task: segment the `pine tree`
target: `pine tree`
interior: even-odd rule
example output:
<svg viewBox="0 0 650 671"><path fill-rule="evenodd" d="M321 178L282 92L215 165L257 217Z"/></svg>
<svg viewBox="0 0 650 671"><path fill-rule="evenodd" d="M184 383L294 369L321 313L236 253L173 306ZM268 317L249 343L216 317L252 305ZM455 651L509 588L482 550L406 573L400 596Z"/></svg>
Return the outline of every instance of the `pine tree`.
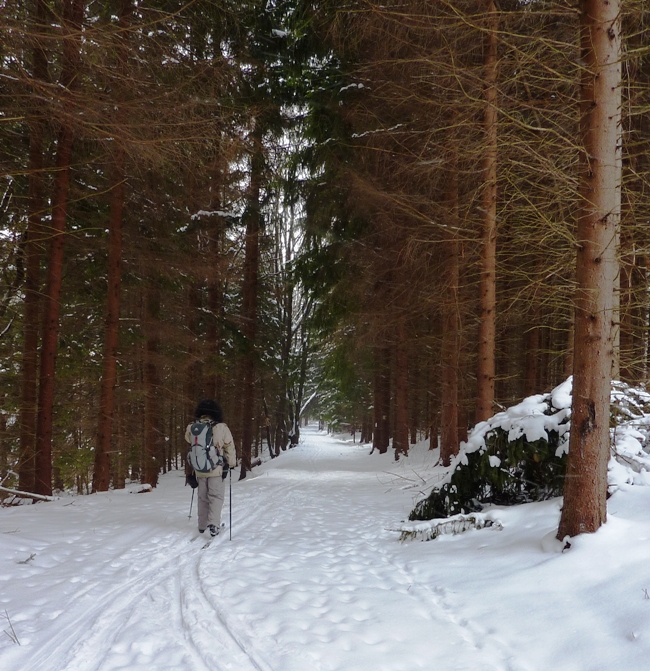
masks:
<svg viewBox="0 0 650 671"><path fill-rule="evenodd" d="M613 356L614 285L618 275L617 234L620 217L621 160L620 129L621 83L621 40L620 3L614 0L582 0L580 35L582 66L581 76L580 123L582 143L580 161L580 195L577 237L578 245L572 420L564 501L558 534L559 539L597 530L606 520L607 466L609 451L610 392Z"/></svg>

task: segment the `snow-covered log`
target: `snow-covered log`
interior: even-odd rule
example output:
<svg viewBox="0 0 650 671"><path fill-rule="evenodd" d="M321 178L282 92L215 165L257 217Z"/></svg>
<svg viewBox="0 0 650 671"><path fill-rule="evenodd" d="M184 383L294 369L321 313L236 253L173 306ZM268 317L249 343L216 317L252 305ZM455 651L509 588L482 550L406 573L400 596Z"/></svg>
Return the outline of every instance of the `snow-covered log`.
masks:
<svg viewBox="0 0 650 671"><path fill-rule="evenodd" d="M51 496L41 495L24 491L7 488L3 486L0 486L0 490L20 497L29 498L45 501L52 501L56 499Z"/></svg>
<svg viewBox="0 0 650 671"><path fill-rule="evenodd" d="M504 525L490 513L472 513L470 514L461 514L450 517L406 524L399 528L400 536L400 541L415 540L427 541L432 540L441 535L456 535L472 529L492 528L496 530L502 530Z"/></svg>

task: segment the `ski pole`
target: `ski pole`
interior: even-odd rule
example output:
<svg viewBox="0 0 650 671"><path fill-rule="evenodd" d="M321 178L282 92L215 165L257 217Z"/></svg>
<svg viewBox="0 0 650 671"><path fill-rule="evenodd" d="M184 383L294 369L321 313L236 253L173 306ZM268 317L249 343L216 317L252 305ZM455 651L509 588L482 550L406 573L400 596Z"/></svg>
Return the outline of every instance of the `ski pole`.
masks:
<svg viewBox="0 0 650 671"><path fill-rule="evenodd" d="M232 469L230 469L229 474L229 540L232 540Z"/></svg>
<svg viewBox="0 0 650 671"><path fill-rule="evenodd" d="M192 488L192 495L190 509L189 516L188 514L188 519L191 519L191 515L193 502L194 494L194 488Z"/></svg>

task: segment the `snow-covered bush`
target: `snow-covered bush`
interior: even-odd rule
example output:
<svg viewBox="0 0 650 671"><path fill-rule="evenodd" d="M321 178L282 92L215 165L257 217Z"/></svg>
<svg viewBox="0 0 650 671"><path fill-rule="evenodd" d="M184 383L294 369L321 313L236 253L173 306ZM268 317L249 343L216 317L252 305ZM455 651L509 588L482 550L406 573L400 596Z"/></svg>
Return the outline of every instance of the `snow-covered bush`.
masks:
<svg viewBox="0 0 650 671"><path fill-rule="evenodd" d="M621 382L614 382L611 395L612 409L611 415L612 453L608 466L608 482L610 494L623 484L650 485L650 394L643 389L631 387Z"/></svg>
<svg viewBox="0 0 650 671"><path fill-rule="evenodd" d="M409 520L426 520L481 511L485 504L509 505L548 499L562 494L569 440L572 378L571 377L548 394L535 395L481 423L477 424L453 461L449 474L427 498L419 502L409 516ZM614 381L612 388L612 458L609 465L610 491L623 483L650 484L650 456L645 450L650 443L650 393Z"/></svg>

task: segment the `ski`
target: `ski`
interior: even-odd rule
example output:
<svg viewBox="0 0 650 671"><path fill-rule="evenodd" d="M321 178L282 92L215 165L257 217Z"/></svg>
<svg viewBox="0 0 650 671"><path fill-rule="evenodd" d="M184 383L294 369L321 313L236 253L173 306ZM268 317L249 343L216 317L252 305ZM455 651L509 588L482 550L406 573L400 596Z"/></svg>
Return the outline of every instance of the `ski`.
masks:
<svg viewBox="0 0 650 671"><path fill-rule="evenodd" d="M207 542L203 545L201 549L207 549L213 541L217 538L218 538L219 534L215 535L217 536L209 536ZM225 528L225 522L222 522L220 526L219 533Z"/></svg>

